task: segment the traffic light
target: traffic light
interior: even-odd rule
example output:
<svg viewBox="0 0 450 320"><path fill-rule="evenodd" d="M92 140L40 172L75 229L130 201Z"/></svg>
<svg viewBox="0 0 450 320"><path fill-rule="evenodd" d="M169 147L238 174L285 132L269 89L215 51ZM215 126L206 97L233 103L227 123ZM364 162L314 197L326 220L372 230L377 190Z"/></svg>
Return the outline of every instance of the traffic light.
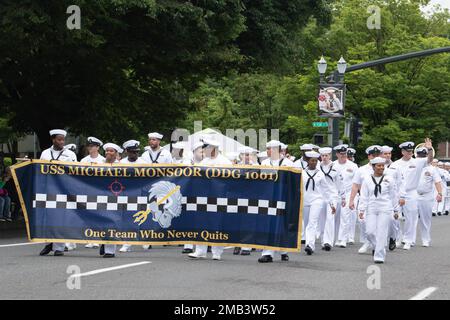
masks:
<svg viewBox="0 0 450 320"><path fill-rule="evenodd" d="M356 118L356 119L353 120L352 129L352 138L351 140L353 145L355 146L362 140L363 132L363 122Z"/></svg>
<svg viewBox="0 0 450 320"><path fill-rule="evenodd" d="M313 144L320 146L324 144L325 142L325 135L323 134L315 134L313 137Z"/></svg>

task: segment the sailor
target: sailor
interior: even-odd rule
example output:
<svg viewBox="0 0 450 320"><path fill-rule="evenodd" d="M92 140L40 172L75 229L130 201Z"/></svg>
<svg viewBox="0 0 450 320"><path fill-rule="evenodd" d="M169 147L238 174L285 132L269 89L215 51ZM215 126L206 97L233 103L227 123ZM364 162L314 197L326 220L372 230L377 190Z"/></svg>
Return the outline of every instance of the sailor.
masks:
<svg viewBox="0 0 450 320"><path fill-rule="evenodd" d="M104 163L105 159L99 152L100 147L103 145L102 141L94 137L88 137L87 140L87 149L89 154L80 161L82 163L88 163L92 164L95 163ZM95 243L89 243L85 245L85 248L99 248L99 244Z"/></svg>
<svg viewBox="0 0 450 320"><path fill-rule="evenodd" d="M365 165L360 167L355 174L352 183L352 189L349 201L349 208L352 210L356 208L355 201L356 196L359 192L365 175L369 175L373 174L373 166L369 161L379 156L381 151L381 146L377 145L374 145L367 148L366 152L369 162ZM359 249L358 253L363 254L367 252L371 246L371 242L367 241L365 229L365 220L361 219L358 219L359 224L360 228L360 241L364 245Z"/></svg>
<svg viewBox="0 0 450 320"><path fill-rule="evenodd" d="M204 147L204 159L198 164L207 166L212 165L231 165L231 161L219 153L219 149L220 143L213 139L208 137L203 139ZM208 245L196 245L195 251L187 256L194 259L202 258L206 258ZM222 246L218 246L212 245L212 260L221 260L221 256L223 252L224 248Z"/></svg>
<svg viewBox="0 0 450 320"><path fill-rule="evenodd" d="M437 168L436 168L441 178L441 186L442 192L441 190L442 195L440 196L446 196L448 191L447 190L447 181L450 181L450 176L449 172L445 169L444 164L443 162L439 161L437 164ZM442 201L438 203L437 208L437 215L440 216L443 214L448 215L448 209L446 213L445 206L445 201Z"/></svg>
<svg viewBox="0 0 450 320"><path fill-rule="evenodd" d="M330 188L334 190L339 196L339 198L336 204L345 204L345 192L343 189L343 179L340 173L334 168L334 164L331 160L332 154L332 148L328 147L323 148L319 148L319 153L322 160L318 167L325 176L325 180L328 184ZM333 214L327 198L323 203L322 211L320 215L319 222L320 235L322 236L322 249L329 252L334 245L336 231L336 220L340 219L337 215L337 209Z"/></svg>
<svg viewBox="0 0 450 320"><path fill-rule="evenodd" d="M344 248L349 244L354 244L354 224L356 224L356 211L349 208L349 203L352 187L352 181L354 176L358 169L358 166L353 162L348 159L348 145L343 144L335 147L334 148L337 158L333 163L333 168L337 170L342 177L342 189L345 194L345 199L342 203L338 204L337 211L339 211L340 219L340 225L338 233L336 246Z"/></svg>
<svg viewBox="0 0 450 320"><path fill-rule="evenodd" d="M139 157L140 147L140 142L136 140L128 140L123 144L123 148L126 152L127 153L127 157L123 158L120 162L120 163L125 164L146 164L147 162L143 160L143 159ZM132 251L131 250L131 245L129 244L123 244L119 251L119 252L123 253Z"/></svg>
<svg viewBox="0 0 450 320"><path fill-rule="evenodd" d="M265 151L261 152L258 152L257 157L258 163L260 164L265 160L268 158L267 152Z"/></svg>
<svg viewBox="0 0 450 320"><path fill-rule="evenodd" d="M281 158L281 142L276 140L270 140L266 145L266 147L268 158L261 163L262 166L267 166L276 167L285 166L290 167L294 166L293 162L286 158ZM258 260L258 262L263 263L268 263L273 262L274 250L262 250L262 256ZM287 252L280 252L282 261L289 261L289 257Z"/></svg>
<svg viewBox="0 0 450 320"><path fill-rule="evenodd" d="M105 152L105 159L104 163L108 164L119 163L117 159L119 154L120 155L123 151L124 150L117 145L113 143L107 143L103 145L103 148ZM100 247L100 255L104 257L105 258L113 258L115 257L116 245L106 244L102 244Z"/></svg>
<svg viewBox="0 0 450 320"><path fill-rule="evenodd" d="M77 148L76 144L68 144L66 147L67 149L75 153L76 153Z"/></svg>
<svg viewBox="0 0 450 320"><path fill-rule="evenodd" d="M402 184L400 188L400 199L399 201L405 218L403 243L405 243L403 247L404 250L409 250L415 243L418 219L418 209L417 196L418 198L417 188L422 170L433 160L432 143L430 139L426 138L424 146L428 151L428 156L425 158L413 158L414 142L404 142L399 146L402 150L402 158L394 162L394 165L399 169L402 176Z"/></svg>
<svg viewBox="0 0 450 320"><path fill-rule="evenodd" d="M450 186L449 188L450 182L450 162L445 162L444 165L444 169L445 169L447 173L446 188L447 192L445 193L443 193L444 198L443 202L445 202L444 209L444 215L449 215L450 207Z"/></svg>
<svg viewBox="0 0 450 320"><path fill-rule="evenodd" d="M257 152L258 151L250 147L245 146L240 148L239 149L239 160L238 165L256 166L259 164L258 163L254 161L255 156ZM251 254L251 252L252 248L246 247L235 247L233 254L236 255L242 255L247 256ZM285 144L286 148L288 147Z"/></svg>
<svg viewBox="0 0 450 320"><path fill-rule="evenodd" d="M303 172L304 173L303 190L304 204L303 213L309 216L309 220L305 230L306 245L305 250L308 256L314 254L316 235L320 215L323 207L323 202L326 202L331 211L330 215L334 215L336 212L337 203L339 200L337 189L332 187L330 183L326 179L325 173L317 168L318 163L319 153L312 151L305 152L305 154L308 159L308 165Z"/></svg>
<svg viewBox="0 0 450 320"><path fill-rule="evenodd" d="M193 144L193 154L191 159L187 160L185 160L185 164L194 165L199 164L203 159L203 147L204 145L202 141L200 141ZM182 251L183 254L189 254L194 252L194 245L192 244L184 244L184 247Z"/></svg>
<svg viewBox="0 0 450 320"><path fill-rule="evenodd" d="M169 164L173 162L172 157L169 151L165 149L160 147L161 140L163 137L163 135L156 132L148 134L149 139L148 143L150 148L146 149L147 151L142 155L143 161L144 159L147 163L160 164Z"/></svg>
<svg viewBox="0 0 450 320"><path fill-rule="evenodd" d="M375 263L384 263L386 254L386 244L391 216L398 220L398 213L399 209L397 188L395 184L395 180L390 176L384 174L386 158L377 157L370 160L370 163L373 167L373 173L364 175L362 179L360 202L358 208L360 219L365 221L367 239L373 249L373 259Z"/></svg>
<svg viewBox="0 0 450 320"><path fill-rule="evenodd" d="M305 153L309 151L312 151L313 147L313 145L311 144L304 144L300 146L301 154L302 155L300 159L296 160L294 163L294 167L305 169L306 168L308 164L308 160L305 156Z"/></svg>
<svg viewBox="0 0 450 320"><path fill-rule="evenodd" d="M356 152L356 150L352 148L348 148L347 151L347 156L348 160L353 161L351 162L355 162L355 157L354 159Z"/></svg>
<svg viewBox="0 0 450 320"><path fill-rule="evenodd" d="M431 165L428 165L422 170L417 188L418 197L417 198L419 218L418 224L421 232L422 244L423 247L429 247L431 242L431 230L432 208L435 199L438 203L442 202L443 196L443 192L441 183L442 179L437 168ZM428 151L425 147L421 147L416 150L417 158L423 158L427 157ZM437 191L437 196L433 197L434 187Z"/></svg>
<svg viewBox="0 0 450 320"><path fill-rule="evenodd" d="M173 163L177 164L181 164L185 162L184 157L184 150L186 146L186 143L182 141L179 141L173 144L172 145L172 150L171 154L173 162Z"/></svg>
<svg viewBox="0 0 450 320"><path fill-rule="evenodd" d="M76 154L64 147L65 143L65 138L67 135L67 131L60 129L54 129L49 132L51 137L52 145L51 147L43 151L40 158L42 160L54 161L77 162ZM41 250L40 254L41 256L49 254L52 251L54 251L54 256L64 256L65 243L54 243L49 243Z"/></svg>
<svg viewBox="0 0 450 320"><path fill-rule="evenodd" d="M393 165L392 156L392 152L393 148L385 145L381 147L381 153L380 157L384 158L386 160L385 165L384 174L391 177L395 182L396 187L397 197L399 196L399 190L402 181L402 177L399 170ZM389 250L392 251L397 247L397 240L400 245L401 239L401 231L400 218L398 219L391 217L390 225L388 234L389 246Z"/></svg>

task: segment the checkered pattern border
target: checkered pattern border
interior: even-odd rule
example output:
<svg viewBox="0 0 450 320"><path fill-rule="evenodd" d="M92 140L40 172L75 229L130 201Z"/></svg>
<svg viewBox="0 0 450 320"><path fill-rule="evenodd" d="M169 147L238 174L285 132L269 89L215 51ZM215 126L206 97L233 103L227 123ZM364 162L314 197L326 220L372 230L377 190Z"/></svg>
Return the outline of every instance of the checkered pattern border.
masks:
<svg viewBox="0 0 450 320"><path fill-rule="evenodd" d="M77 195L65 195L59 194L55 195L43 194L35 194L33 201L33 208L61 209L78 210L96 210L119 211L142 211L147 209L148 198L144 196L99 196ZM182 197L182 211L195 212L213 212L251 214L278 215L284 215L286 208L286 202L282 201L257 200L249 199L235 199L223 198L201 197Z"/></svg>

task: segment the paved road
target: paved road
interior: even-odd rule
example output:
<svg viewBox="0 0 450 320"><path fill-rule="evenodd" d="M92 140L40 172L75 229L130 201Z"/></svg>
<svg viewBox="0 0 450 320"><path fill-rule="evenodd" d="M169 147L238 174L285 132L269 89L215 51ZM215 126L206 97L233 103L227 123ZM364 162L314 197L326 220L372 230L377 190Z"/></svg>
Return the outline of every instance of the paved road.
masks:
<svg viewBox="0 0 450 320"><path fill-rule="evenodd" d="M303 254L290 254L291 260L287 263L279 261L279 256L273 264L258 264L256 260L260 253L254 251L250 257L232 256L232 250L226 250L220 262L209 260L193 261L182 255L180 247L157 247L148 252L136 246L134 252L119 255L114 259L104 259L97 256L97 250L81 248L62 257L38 257L42 244L30 244L15 246L7 245L27 242L22 233L9 234L3 233L0 240L0 299L226 299L409 299L429 287L437 287L426 299L450 299L450 216L433 218L433 246L429 248L417 246L410 251L396 250L388 255L386 263L380 266L381 288L369 290L366 282L371 275L366 272L371 265L371 255L357 255L357 245L344 249L336 248L329 252L320 251L312 257ZM81 288L69 290L67 286L67 268L72 265L79 266L81 273L94 272L80 277ZM111 270L101 270L130 264L123 269ZM146 264L132 265L142 262L151 262ZM99 270L104 272L94 273ZM73 278L70 283L75 283Z"/></svg>

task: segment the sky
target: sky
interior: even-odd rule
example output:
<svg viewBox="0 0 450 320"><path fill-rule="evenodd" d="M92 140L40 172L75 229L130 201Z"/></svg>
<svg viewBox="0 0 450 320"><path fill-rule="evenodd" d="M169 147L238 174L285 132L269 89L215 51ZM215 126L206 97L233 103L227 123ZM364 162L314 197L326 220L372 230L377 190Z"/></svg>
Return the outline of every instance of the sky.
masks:
<svg viewBox="0 0 450 320"><path fill-rule="evenodd" d="M435 4L440 4L443 8L447 8L450 9L450 0L432 0L430 3L431 6Z"/></svg>

